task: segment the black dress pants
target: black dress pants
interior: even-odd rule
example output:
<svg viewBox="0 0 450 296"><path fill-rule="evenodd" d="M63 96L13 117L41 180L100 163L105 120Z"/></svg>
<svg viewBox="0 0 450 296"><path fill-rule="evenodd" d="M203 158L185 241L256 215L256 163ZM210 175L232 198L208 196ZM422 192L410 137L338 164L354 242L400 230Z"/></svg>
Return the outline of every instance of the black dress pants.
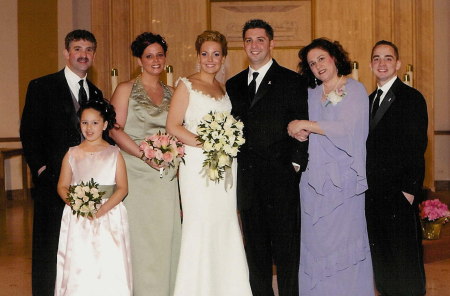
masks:
<svg viewBox="0 0 450 296"><path fill-rule="evenodd" d="M423 261L423 253L421 232L418 214L418 206L416 201L411 205L401 191L381 193L375 194L369 190L366 194L366 215L374 272L376 286L378 291L384 296L416 296L425 294L425 277Z"/></svg>

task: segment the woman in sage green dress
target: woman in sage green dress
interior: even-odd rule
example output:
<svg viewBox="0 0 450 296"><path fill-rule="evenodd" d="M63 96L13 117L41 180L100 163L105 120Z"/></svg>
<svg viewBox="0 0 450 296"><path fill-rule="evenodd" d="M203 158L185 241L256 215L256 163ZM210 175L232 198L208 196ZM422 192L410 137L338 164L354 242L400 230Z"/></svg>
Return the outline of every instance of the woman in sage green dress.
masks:
<svg viewBox="0 0 450 296"><path fill-rule="evenodd" d="M146 32L138 36L131 46L131 50L142 70L142 74L132 80L119 84L113 95L111 102L116 111L118 127L111 131L111 136L120 148L126 163L129 188L128 195L124 200L129 216L134 295L171 296L173 292L178 262L181 234L180 209L177 178L172 177L177 173L172 169L166 168L167 173L160 179L159 166L145 157L138 147L144 138L159 131L164 132L167 114L173 89L160 81L159 77L165 66L167 47L166 41L159 35Z"/></svg>

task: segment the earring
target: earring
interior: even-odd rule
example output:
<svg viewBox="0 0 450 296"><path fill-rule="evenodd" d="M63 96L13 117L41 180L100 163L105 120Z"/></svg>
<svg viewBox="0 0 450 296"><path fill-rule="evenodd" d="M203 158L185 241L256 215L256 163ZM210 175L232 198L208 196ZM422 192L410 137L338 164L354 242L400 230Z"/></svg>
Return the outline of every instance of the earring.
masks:
<svg viewBox="0 0 450 296"><path fill-rule="evenodd" d="M315 79L315 84L318 85L318 81L317 78L313 78Z"/></svg>

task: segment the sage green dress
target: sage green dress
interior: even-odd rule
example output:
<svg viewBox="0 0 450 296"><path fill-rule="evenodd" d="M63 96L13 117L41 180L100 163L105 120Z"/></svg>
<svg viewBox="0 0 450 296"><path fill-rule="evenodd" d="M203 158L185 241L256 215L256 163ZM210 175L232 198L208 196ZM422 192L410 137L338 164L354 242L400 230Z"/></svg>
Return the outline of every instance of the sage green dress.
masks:
<svg viewBox="0 0 450 296"><path fill-rule="evenodd" d="M160 179L160 173L135 156L132 156L121 150L126 163L128 178L128 194L124 201L128 212L131 246L134 296L148 295L157 296L169 296L173 294L179 254L181 235L180 209L177 177L173 178L175 172L172 168ZM163 84L164 96L162 103L158 106L152 103L142 84L140 75L138 76L133 85L129 100L127 119L124 130L138 146L146 137L159 131L164 132L169 105L172 94L170 89Z"/></svg>

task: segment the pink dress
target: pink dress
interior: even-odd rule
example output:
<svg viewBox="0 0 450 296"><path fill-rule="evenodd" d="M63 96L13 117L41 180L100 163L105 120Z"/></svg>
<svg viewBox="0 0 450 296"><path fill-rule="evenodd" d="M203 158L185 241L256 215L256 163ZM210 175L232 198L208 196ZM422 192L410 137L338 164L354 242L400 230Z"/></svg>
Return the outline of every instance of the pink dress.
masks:
<svg viewBox="0 0 450 296"><path fill-rule="evenodd" d="M57 275L55 289L55 295L110 295L132 295L132 278L128 223L127 212L122 202L98 219L91 220L73 215L70 207L66 205L62 217L57 260ZM93 178L95 182L99 183L101 191L107 192L103 197L104 201L111 195L114 189L117 158L120 149L112 145L102 151L91 153L84 152L77 146L69 148L69 161L73 175L71 184L78 184L82 181L86 182Z"/></svg>

